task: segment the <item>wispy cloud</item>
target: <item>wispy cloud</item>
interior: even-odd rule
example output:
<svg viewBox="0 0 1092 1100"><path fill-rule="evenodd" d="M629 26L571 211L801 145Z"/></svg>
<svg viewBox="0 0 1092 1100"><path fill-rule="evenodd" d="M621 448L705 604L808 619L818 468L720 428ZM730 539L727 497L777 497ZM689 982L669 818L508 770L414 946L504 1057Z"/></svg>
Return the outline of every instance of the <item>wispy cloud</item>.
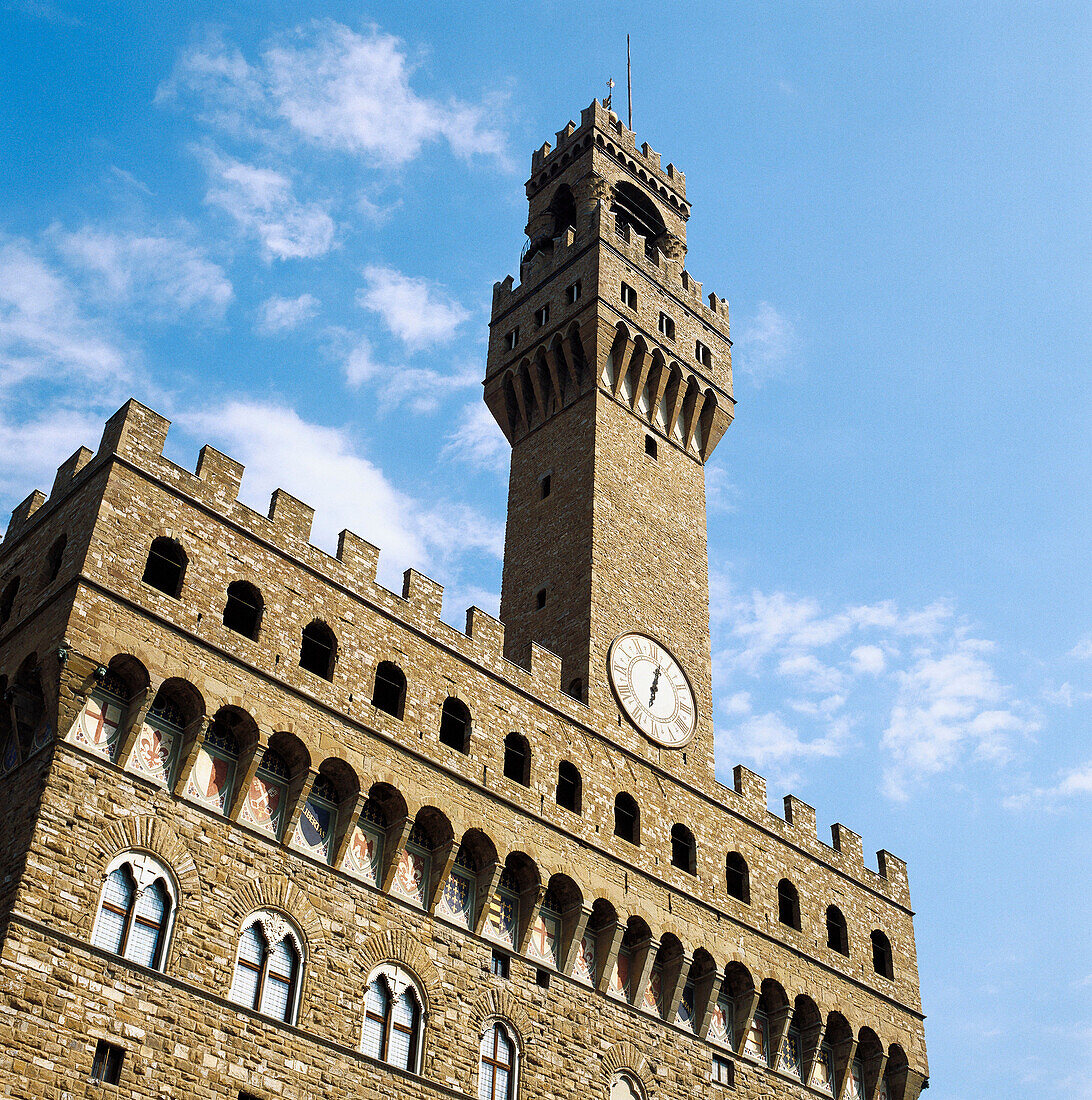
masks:
<svg viewBox="0 0 1092 1100"><path fill-rule="evenodd" d="M215 36L185 52L157 93L157 101L193 100L201 118L227 133L276 145L292 141L363 158L370 164L387 168L401 166L419 155L425 145L443 140L456 155L504 157L504 137L499 125L496 96L477 104L451 97L441 100L420 94L413 86L414 69L402 40L372 25L359 31L325 18L306 23L266 45L257 61L248 61L241 51Z"/></svg>
<svg viewBox="0 0 1092 1100"><path fill-rule="evenodd" d="M291 180L286 174L267 167L255 166L209 149L202 153L209 175L206 202L223 210L235 221L243 232L259 239L267 259L281 260L318 257L328 252L334 245L335 225L324 205L318 202L303 202L295 197Z"/></svg>
<svg viewBox="0 0 1092 1100"><path fill-rule="evenodd" d="M171 321L186 313L189 319L220 319L234 297L233 287L223 269L209 258L204 249L177 236L120 231L89 225L70 232L55 226L50 230L50 238L69 266L83 276L93 297L108 305L140 306L142 319Z"/></svg>
<svg viewBox="0 0 1092 1100"><path fill-rule="evenodd" d="M923 780L971 761L1001 762L1039 727L1034 709L1000 679L993 664L994 646L972 635L947 600L920 609L902 610L891 600L827 611L818 600L785 592L737 594L726 576L714 574L712 579L716 677L737 684L741 675L752 678L757 688L720 702L723 731L717 734L722 747L748 752L756 763L774 761L784 774L794 760L839 755L855 744L849 730L868 727L864 716L887 712L877 745L883 765L882 790L893 799L905 799ZM773 705L761 706L765 694Z"/></svg>
<svg viewBox="0 0 1092 1100"><path fill-rule="evenodd" d="M282 335L297 328L316 315L320 304L317 298L307 292L294 298L273 296L262 303L258 311L257 331L262 335L271 336Z"/></svg>
<svg viewBox="0 0 1092 1100"><path fill-rule="evenodd" d="M448 434L441 452L441 457L448 461L454 461L496 472L503 471L507 466L510 453L509 444L486 406L481 401L472 401L463 407L453 430Z"/></svg>
<svg viewBox="0 0 1092 1100"><path fill-rule="evenodd" d="M1092 635L1086 635L1070 650L1069 656L1075 659L1084 660L1092 660Z"/></svg>
<svg viewBox="0 0 1092 1100"><path fill-rule="evenodd" d="M754 315L743 322L736 336L734 360L737 371L741 372L759 384L781 373L788 365L799 344L799 340L794 323L770 303L763 300L759 305Z"/></svg>
<svg viewBox="0 0 1092 1100"><path fill-rule="evenodd" d="M1019 810L1031 807L1047 809L1059 809L1067 802L1074 799L1092 797L1092 760L1074 768L1061 772L1053 785L1046 787L1032 787L1008 797L1005 801L1006 808Z"/></svg>
<svg viewBox="0 0 1092 1100"><path fill-rule="evenodd" d="M452 341L456 329L469 315L467 310L425 279L408 276L388 266L370 265L364 269L365 284L358 293L358 302L363 308L377 313L390 331L412 349L421 349Z"/></svg>

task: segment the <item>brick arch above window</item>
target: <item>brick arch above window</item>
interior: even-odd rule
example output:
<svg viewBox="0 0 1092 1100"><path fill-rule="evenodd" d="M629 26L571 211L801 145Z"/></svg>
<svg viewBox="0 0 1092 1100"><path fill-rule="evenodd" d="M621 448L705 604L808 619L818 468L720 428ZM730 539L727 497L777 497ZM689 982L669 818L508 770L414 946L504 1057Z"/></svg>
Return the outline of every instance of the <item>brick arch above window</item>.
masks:
<svg viewBox="0 0 1092 1100"><path fill-rule="evenodd" d="M272 875L249 881L242 886L230 897L225 908L231 916L235 931L240 931L246 918L256 910L267 909L282 910L296 923L305 941L304 947L311 959L321 956L325 943L325 935L319 915L307 896L298 886L283 875Z"/></svg>

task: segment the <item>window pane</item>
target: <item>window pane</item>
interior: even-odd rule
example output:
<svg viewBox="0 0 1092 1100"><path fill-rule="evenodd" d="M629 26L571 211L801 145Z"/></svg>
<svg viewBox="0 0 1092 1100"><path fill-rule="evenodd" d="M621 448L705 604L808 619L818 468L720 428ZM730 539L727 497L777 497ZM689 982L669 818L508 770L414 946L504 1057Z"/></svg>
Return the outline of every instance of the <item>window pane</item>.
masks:
<svg viewBox="0 0 1092 1100"><path fill-rule="evenodd" d="M135 917L126 947L126 957L142 965L150 967L156 964L160 938L168 907L168 899L162 882L156 881L153 885L138 895L136 900Z"/></svg>
<svg viewBox="0 0 1092 1100"><path fill-rule="evenodd" d="M270 974L289 981L294 977L296 965L296 955L289 940L284 939L271 951L269 968Z"/></svg>
<svg viewBox="0 0 1092 1100"><path fill-rule="evenodd" d="M493 1088L493 1077L494 1079L493 1067L488 1063L482 1061L480 1065L479 1080L479 1100L493 1100L494 1095Z"/></svg>
<svg viewBox="0 0 1092 1100"><path fill-rule="evenodd" d="M411 1068L409 1063L412 1033L396 1027L391 1030L388 1062L398 1068L405 1069Z"/></svg>
<svg viewBox="0 0 1092 1100"><path fill-rule="evenodd" d="M124 866L116 869L109 875L104 888L98 923L95 932L94 945L115 953L120 951L126 918L132 899L132 888L128 874Z"/></svg>
<svg viewBox="0 0 1092 1100"><path fill-rule="evenodd" d="M377 978L368 988L366 1000L366 1016L363 1043L364 1053L380 1060L383 1056L383 1040L390 1007L390 997L385 979Z"/></svg>
<svg viewBox="0 0 1092 1100"><path fill-rule="evenodd" d="M289 1017L289 1004L291 989L291 982L269 972L263 993L261 1011L265 1014L278 1019L287 1021Z"/></svg>
<svg viewBox="0 0 1092 1100"><path fill-rule="evenodd" d="M256 1002L261 964L264 948L264 941L258 928L252 924L243 934L240 941L240 948L230 995L232 1000L251 1008L256 1007Z"/></svg>

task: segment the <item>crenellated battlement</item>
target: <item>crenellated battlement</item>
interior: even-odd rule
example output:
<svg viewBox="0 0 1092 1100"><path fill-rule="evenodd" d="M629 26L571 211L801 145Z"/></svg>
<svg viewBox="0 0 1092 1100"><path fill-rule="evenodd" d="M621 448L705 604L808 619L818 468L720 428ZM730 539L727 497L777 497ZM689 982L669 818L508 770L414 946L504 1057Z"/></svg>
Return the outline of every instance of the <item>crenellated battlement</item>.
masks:
<svg viewBox="0 0 1092 1100"><path fill-rule="evenodd" d="M638 146L635 132L626 127L617 114L596 99L582 111L579 128L571 121L555 135L555 145L546 142L532 154L532 169L528 187L534 191L547 183L572 160L594 144L621 164L655 191L685 218L690 211L685 195L685 174L671 163L661 167L661 156L645 142Z"/></svg>
<svg viewBox="0 0 1092 1100"><path fill-rule="evenodd" d="M380 550L352 531L342 530L334 557L309 542L315 510L282 489L274 490L265 517L237 500L244 472L244 465L208 445L202 447L193 473L175 464L162 455L171 422L133 399L109 419L96 453L83 446L59 467L50 496L36 490L14 510L0 553L0 571L36 528L38 520L52 514L74 489L119 460L245 533L275 548L326 583L407 624L475 667L485 669L520 691L527 693L586 730L592 718L587 707L562 691L560 658L532 642L525 667L504 657L505 625L475 605L467 609L463 632L442 621L443 586L412 567L406 570L400 595L376 582ZM716 797L723 807L854 879L879 890L904 907L910 906L905 863L884 850L879 851L877 871L865 866L860 836L839 823L832 826L830 846L817 839L815 809L791 795L785 797L783 819L768 809L765 779L741 765L735 766L732 787L717 786ZM146 530L148 542L160 532Z"/></svg>

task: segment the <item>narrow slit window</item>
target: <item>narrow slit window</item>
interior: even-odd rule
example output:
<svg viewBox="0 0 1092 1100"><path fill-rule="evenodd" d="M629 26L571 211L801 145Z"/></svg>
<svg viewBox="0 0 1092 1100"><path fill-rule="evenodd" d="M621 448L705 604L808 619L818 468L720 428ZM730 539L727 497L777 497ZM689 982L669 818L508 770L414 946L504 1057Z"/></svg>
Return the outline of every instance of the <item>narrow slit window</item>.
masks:
<svg viewBox="0 0 1092 1100"><path fill-rule="evenodd" d="M705 367L709 367L713 364L710 348L700 341L696 341L695 348L695 357L698 363Z"/></svg>
<svg viewBox="0 0 1092 1100"><path fill-rule="evenodd" d="M575 304L580 299L582 291L581 281L577 280L571 284L566 288L566 299L569 305Z"/></svg>
<svg viewBox="0 0 1092 1100"><path fill-rule="evenodd" d="M659 312L658 329L660 334L671 340L675 340L675 322L667 313Z"/></svg>
<svg viewBox="0 0 1092 1100"><path fill-rule="evenodd" d="M623 305L632 310L636 310L638 302L636 290L627 283L622 282L620 289L620 298Z"/></svg>
<svg viewBox="0 0 1092 1100"><path fill-rule="evenodd" d="M551 495L552 487L552 476L549 472L540 477L539 483L540 493L540 499L544 499Z"/></svg>
<svg viewBox="0 0 1092 1100"><path fill-rule="evenodd" d="M646 435L645 440L645 452L648 457L656 459L658 455L658 444L656 438L651 435Z"/></svg>
<svg viewBox="0 0 1092 1100"><path fill-rule="evenodd" d="M505 343L508 350L515 350L519 343L519 330L518 326L508 332L505 336Z"/></svg>
<svg viewBox="0 0 1092 1100"><path fill-rule="evenodd" d="M535 591L534 596L535 608L538 610L544 609L547 602L547 590L544 585Z"/></svg>
<svg viewBox="0 0 1092 1100"><path fill-rule="evenodd" d="M90 1076L91 1080L98 1083L119 1084L124 1057L124 1050L120 1046L99 1040L96 1046Z"/></svg>

